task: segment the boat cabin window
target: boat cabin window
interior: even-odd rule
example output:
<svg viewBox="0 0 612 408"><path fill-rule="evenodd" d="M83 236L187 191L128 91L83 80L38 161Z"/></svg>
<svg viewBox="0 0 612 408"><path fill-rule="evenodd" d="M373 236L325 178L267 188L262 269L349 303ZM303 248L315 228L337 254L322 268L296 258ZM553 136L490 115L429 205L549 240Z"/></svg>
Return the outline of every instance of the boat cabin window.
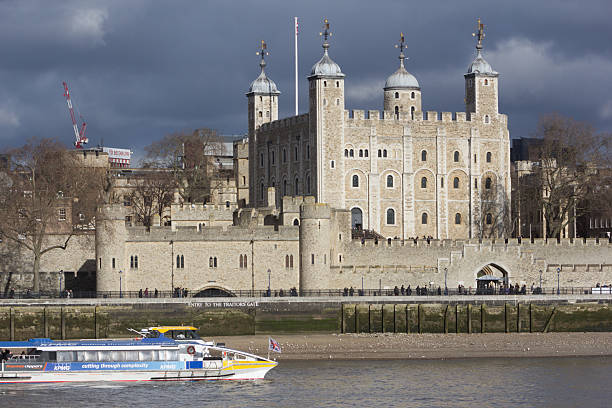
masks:
<svg viewBox="0 0 612 408"><path fill-rule="evenodd" d="M134 361L157 361L178 360L178 350L107 350L103 351L57 351L57 362L68 362L72 361L85 362L92 362L103 361L107 362Z"/></svg>

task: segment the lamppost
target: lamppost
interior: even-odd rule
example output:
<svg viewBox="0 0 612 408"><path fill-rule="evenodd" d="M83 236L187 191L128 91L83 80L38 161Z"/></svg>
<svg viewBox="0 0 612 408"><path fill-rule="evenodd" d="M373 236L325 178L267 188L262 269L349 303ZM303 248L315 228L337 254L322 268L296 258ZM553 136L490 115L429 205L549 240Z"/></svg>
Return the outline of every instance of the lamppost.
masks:
<svg viewBox="0 0 612 408"><path fill-rule="evenodd" d="M447 282L447 269L445 266L444 270L445 276L445 295L448 295Z"/></svg>
<svg viewBox="0 0 612 408"><path fill-rule="evenodd" d="M271 270L269 269L267 270L268 276L268 297L272 296L271 295Z"/></svg>
<svg viewBox="0 0 612 408"><path fill-rule="evenodd" d="M559 268L557 268L557 276L558 280L557 295L561 294L560 293L560 273L561 269Z"/></svg>
<svg viewBox="0 0 612 408"><path fill-rule="evenodd" d="M174 255L173 244L173 240L170 240L169 244L171 245L171 289L170 294L171 292L171 297L174 297Z"/></svg>
<svg viewBox="0 0 612 408"><path fill-rule="evenodd" d="M540 293L542 293L542 271L540 268L539 273L539 283Z"/></svg>
<svg viewBox="0 0 612 408"><path fill-rule="evenodd" d="M122 272L120 269L119 274L119 297L122 298Z"/></svg>

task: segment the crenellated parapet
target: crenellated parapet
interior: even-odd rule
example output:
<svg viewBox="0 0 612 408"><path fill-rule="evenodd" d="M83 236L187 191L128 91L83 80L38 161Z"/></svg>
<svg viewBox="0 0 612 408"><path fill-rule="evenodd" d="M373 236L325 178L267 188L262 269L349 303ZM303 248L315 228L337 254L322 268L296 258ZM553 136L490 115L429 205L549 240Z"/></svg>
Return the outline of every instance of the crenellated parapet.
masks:
<svg viewBox="0 0 612 408"><path fill-rule="evenodd" d="M344 121L349 125L361 124L369 122L374 123L380 121L385 121L432 122L440 122L444 123L463 122L469 122L478 117L476 114L469 115L464 112L449 112L427 111L426 112L416 111L413 114L409 112L403 111L396 114L391 111L365 110L345 110L344 115ZM499 115L499 120L507 125L507 115Z"/></svg>
<svg viewBox="0 0 612 408"><path fill-rule="evenodd" d="M309 114L301 114L303 115L294 116L277 120L263 124L259 127L260 131L267 131L277 129L281 129L298 125L303 124L307 124L309 119Z"/></svg>

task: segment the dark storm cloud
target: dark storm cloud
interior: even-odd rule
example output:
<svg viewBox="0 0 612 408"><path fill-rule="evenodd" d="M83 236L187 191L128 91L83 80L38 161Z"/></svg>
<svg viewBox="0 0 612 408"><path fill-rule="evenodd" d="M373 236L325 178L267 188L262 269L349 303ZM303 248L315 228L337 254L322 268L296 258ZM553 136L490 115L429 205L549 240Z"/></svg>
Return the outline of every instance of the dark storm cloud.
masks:
<svg viewBox="0 0 612 408"><path fill-rule="evenodd" d="M384 79L398 67L397 52L393 47L402 30L408 42L407 67L418 79L423 90L423 110L463 111L463 75L474 54L473 33L477 16L487 24L484 56L500 74L500 110L509 115L512 136L526 136L532 131L540 114L555 111L592 123L601 130L612 131L612 101L610 81L612 74L612 28L608 21L612 8L608 0L534 2L525 0L502 2L468 0L460 2L436 1L309 1L305 2L273 1L58 1L0 1L0 149L21 144L29 136L50 136L71 143L73 136L60 82L68 81L77 105L87 122L90 142L136 150L172 131L212 126L224 134L243 134L246 130L246 89L258 73L258 57L254 55L260 39L266 39L270 48L267 72L281 90L281 117L293 114L293 16L300 16L300 111L306 111L307 75L322 53L319 35L322 17L330 18L333 34L330 53L346 74L347 109L381 109Z"/></svg>

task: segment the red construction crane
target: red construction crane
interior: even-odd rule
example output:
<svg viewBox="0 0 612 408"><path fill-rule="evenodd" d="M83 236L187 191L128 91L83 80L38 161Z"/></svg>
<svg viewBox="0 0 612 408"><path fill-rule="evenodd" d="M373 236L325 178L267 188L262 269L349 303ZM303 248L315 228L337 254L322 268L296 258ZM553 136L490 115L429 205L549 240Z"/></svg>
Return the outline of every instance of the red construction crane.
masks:
<svg viewBox="0 0 612 408"><path fill-rule="evenodd" d="M73 108L71 99L67 83L63 82L64 91L64 95L67 101L68 106L70 115L73 125L76 140L74 144L76 148L83 148L84 144L88 143L88 138L85 137L86 124L83 120L83 118L80 114L79 116L81 123L81 127L80 131L79 131Z"/></svg>

